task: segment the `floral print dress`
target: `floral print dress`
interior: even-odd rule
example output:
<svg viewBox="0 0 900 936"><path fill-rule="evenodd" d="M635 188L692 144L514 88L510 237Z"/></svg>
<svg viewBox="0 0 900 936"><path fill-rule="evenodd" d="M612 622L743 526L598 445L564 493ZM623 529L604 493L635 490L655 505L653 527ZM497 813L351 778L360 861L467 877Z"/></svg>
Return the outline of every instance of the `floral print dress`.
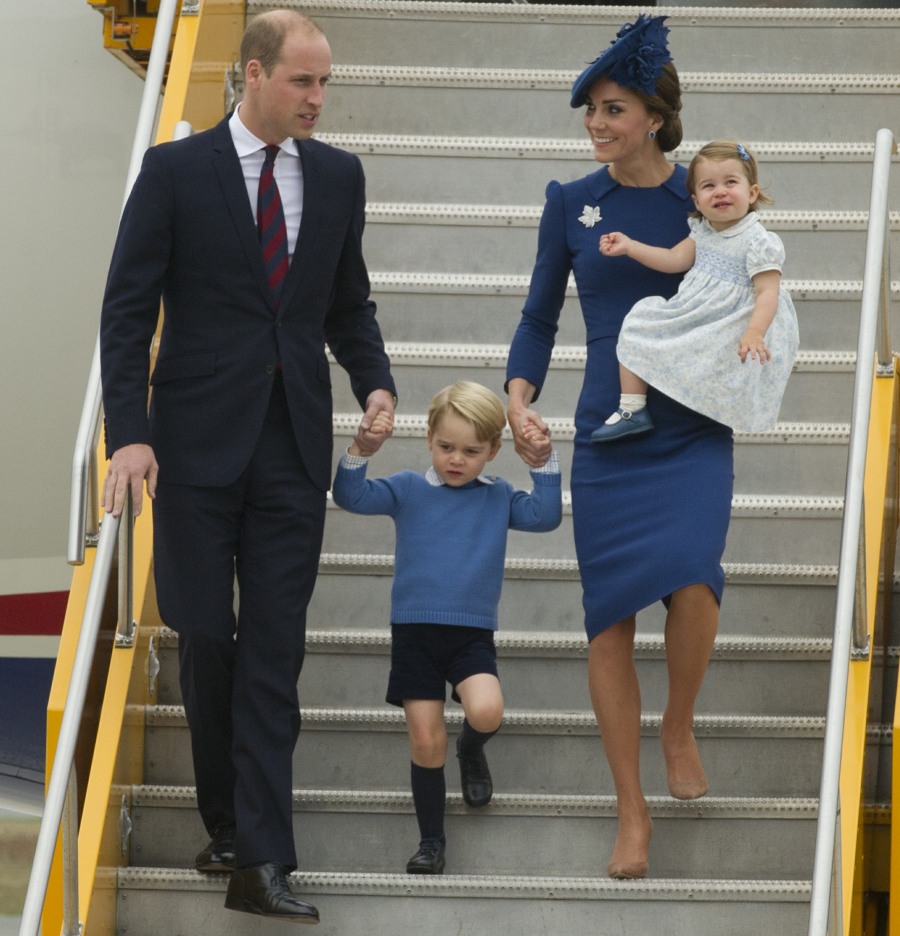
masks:
<svg viewBox="0 0 900 936"><path fill-rule="evenodd" d="M635 304L624 320L617 346L617 357L626 367L656 389L693 410L739 431L756 432L774 429L787 382L797 353L799 341L796 313L789 292L781 287L777 312L765 338L772 358L763 365L749 358L742 363L738 354L739 342L749 322L756 301L752 276L767 270L781 270L785 255L780 237L766 230L755 212L750 212L743 220L718 233L704 220L690 219L690 235L696 242L696 261L671 299L651 295Z"/></svg>

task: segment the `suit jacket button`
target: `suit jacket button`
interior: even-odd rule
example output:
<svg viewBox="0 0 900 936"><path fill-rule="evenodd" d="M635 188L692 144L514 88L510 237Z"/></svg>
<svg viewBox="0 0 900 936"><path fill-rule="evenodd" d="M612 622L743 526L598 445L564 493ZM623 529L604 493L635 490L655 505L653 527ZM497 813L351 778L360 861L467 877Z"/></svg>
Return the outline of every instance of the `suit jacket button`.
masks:
<svg viewBox="0 0 900 936"><path fill-rule="evenodd" d="M274 365L268 365L266 368L266 373L270 375L274 374L276 369Z"/></svg>

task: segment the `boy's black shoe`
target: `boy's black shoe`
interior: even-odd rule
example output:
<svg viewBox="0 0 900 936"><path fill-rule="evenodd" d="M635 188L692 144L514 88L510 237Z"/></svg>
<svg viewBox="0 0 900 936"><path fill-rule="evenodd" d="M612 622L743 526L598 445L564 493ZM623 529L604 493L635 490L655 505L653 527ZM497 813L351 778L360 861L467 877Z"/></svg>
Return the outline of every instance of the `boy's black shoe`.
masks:
<svg viewBox="0 0 900 936"><path fill-rule="evenodd" d="M460 737L457 737L456 746L460 769L463 800L471 807L481 807L487 805L491 800L493 791L492 780L484 752L483 746L475 753L460 753Z"/></svg>
<svg viewBox="0 0 900 936"><path fill-rule="evenodd" d="M406 870L407 874L421 874L438 875L443 873L445 865L445 843L439 839L422 839L418 850L407 863Z"/></svg>

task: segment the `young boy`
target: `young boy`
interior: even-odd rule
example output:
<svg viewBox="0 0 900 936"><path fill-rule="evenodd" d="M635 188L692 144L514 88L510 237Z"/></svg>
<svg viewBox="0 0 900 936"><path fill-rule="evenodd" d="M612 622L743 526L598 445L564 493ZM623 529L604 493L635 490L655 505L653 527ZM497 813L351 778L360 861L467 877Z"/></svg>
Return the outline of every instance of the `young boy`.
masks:
<svg viewBox="0 0 900 936"><path fill-rule="evenodd" d="M516 490L505 480L481 474L498 451L506 417L499 397L479 384L461 381L439 392L429 406L427 440L433 463L426 473L405 471L380 479L366 479L367 457L375 453L392 428L390 417L382 415L367 432L358 435L340 462L333 487L334 501L344 509L361 514L389 514L396 528L395 571L392 592L392 660L386 701L404 708L411 751L411 784L421 844L405 868L409 874L442 874L445 864L444 814L446 790L444 772L447 744L444 710L447 681L453 686L452 698L462 704L465 720L456 744L464 801L471 807L485 806L492 799L492 782L483 746L500 727L504 703L497 674L495 640L508 530L549 531L561 523L561 484L558 457L548 445L548 462L530 472L535 486L532 494Z"/></svg>

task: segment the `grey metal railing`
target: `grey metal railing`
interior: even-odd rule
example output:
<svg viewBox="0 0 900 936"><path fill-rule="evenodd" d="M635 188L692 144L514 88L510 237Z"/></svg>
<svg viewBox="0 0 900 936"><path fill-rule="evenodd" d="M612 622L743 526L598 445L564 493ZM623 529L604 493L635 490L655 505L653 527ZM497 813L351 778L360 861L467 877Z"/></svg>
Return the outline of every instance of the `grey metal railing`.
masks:
<svg viewBox="0 0 900 936"><path fill-rule="evenodd" d="M841 540L832 655L809 924L809 936L835 936L843 931L843 907L840 826L840 774L850 659L869 655L865 587L864 482L872 389L872 371L868 362L875 362L876 375L889 378L894 373L890 323L891 296L888 193L891 158L896 148L892 131L883 128L876 134L856 370ZM871 509L884 510L883 504L878 502ZM896 531L887 530L885 536L896 536Z"/></svg>
<svg viewBox="0 0 900 936"><path fill-rule="evenodd" d="M73 457L70 500L70 512L67 559L71 565L83 565L86 544L95 544L98 532L99 503L96 453L101 423L102 398L98 336L95 344ZM171 33L180 0L161 0L159 7L131 155L122 206L123 210L140 169L144 153L153 140Z"/></svg>
<svg viewBox="0 0 900 936"><path fill-rule="evenodd" d="M74 761L76 746L114 558L119 547L120 532L130 531L132 502L129 490L122 518L107 515L101 526L93 572L90 583L50 778L19 930L19 936L34 936L38 933L58 834L64 814L66 819L63 828L64 873L63 878L64 902L63 936L78 936L81 929L78 910L77 818L78 800ZM131 608L123 601L120 605L120 615L126 616L117 623L121 631L131 619ZM123 536L124 541L130 544L130 537ZM124 571L120 563L120 579Z"/></svg>

